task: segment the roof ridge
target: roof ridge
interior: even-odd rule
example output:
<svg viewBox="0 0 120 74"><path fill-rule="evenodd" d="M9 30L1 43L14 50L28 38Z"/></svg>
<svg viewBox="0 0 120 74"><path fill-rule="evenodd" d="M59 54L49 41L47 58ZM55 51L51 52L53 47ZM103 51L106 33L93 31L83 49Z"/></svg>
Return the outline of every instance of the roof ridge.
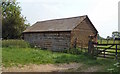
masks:
<svg viewBox="0 0 120 74"><path fill-rule="evenodd" d="M62 20L74 18L83 17L87 17L87 15L81 15L83 16L79 16L71 17L63 18L51 19L42 21L38 21L34 24L39 23L50 21L61 20Z"/></svg>
<svg viewBox="0 0 120 74"><path fill-rule="evenodd" d="M69 29L69 31L73 29L82 21L87 18L87 15L82 15L84 16L78 16L74 17L64 18L56 19L48 20L37 22L28 28L24 31L22 32L33 32L37 31L41 32L46 31L68 31Z"/></svg>

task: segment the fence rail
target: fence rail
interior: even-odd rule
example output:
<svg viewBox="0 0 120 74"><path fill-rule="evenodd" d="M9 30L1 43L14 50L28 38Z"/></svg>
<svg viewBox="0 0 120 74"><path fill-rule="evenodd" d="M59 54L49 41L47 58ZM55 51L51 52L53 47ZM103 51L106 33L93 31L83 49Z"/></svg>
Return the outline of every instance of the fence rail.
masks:
<svg viewBox="0 0 120 74"><path fill-rule="evenodd" d="M97 43L102 44L120 44L120 40L107 39L101 39L97 41L99 42Z"/></svg>
<svg viewBox="0 0 120 74"><path fill-rule="evenodd" d="M88 46L89 48L87 49L92 50L92 52L94 56L97 56L97 57L102 57L102 58L110 58L110 59L120 59L120 40L116 40L116 41L109 40L109 41L108 40L105 41L105 40L102 40L101 41L99 40L99 42L95 43L94 42L89 43L89 46ZM92 45L91 44L92 43ZM102 42L103 41L103 42Z"/></svg>

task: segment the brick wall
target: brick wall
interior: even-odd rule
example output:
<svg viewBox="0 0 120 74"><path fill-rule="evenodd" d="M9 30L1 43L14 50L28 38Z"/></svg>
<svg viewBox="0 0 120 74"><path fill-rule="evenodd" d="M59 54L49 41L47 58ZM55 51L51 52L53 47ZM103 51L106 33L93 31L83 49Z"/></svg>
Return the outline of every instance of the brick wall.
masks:
<svg viewBox="0 0 120 74"><path fill-rule="evenodd" d="M79 24L76 28L71 31L71 47L73 47L75 40L76 37L77 39L77 47L81 47L81 46L85 47L88 46L89 37L87 36L93 35L93 37L96 33L96 32L93 27L92 28L90 21L89 23L88 19L85 19L84 21Z"/></svg>

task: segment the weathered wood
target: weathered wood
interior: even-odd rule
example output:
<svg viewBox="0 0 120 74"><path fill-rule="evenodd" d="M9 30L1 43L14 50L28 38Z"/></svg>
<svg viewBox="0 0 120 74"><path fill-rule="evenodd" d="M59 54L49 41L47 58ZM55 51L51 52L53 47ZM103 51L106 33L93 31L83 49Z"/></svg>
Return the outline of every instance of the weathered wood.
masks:
<svg viewBox="0 0 120 74"><path fill-rule="evenodd" d="M120 44L111 44L113 43L109 44L100 44L92 43L95 45L105 46L110 45L120 45Z"/></svg>
<svg viewBox="0 0 120 74"><path fill-rule="evenodd" d="M77 47L81 47L81 49L88 46L88 42L89 40L88 36L91 36L89 35L95 36L94 40L95 42L97 38L97 34L98 32L90 20L87 15L83 16L75 17L68 18L58 19L46 21L37 22L32 26L29 28L28 28L23 32L24 36L24 40L35 46L42 48L49 49L57 51L63 50L75 47L75 48ZM76 37L77 39L75 43L75 41Z"/></svg>
<svg viewBox="0 0 120 74"><path fill-rule="evenodd" d="M117 44L116 46L116 60L117 58Z"/></svg>
<svg viewBox="0 0 120 74"><path fill-rule="evenodd" d="M94 49L93 43L94 42L90 41L88 43L88 53L92 54L92 50Z"/></svg>
<svg viewBox="0 0 120 74"><path fill-rule="evenodd" d="M49 49L55 51L59 51L67 49L71 48L70 47L70 32L57 32L59 33L55 32L56 33L52 32L50 33L37 33L33 34L35 33L25 34L24 39L33 45L34 45L41 48L45 49Z"/></svg>
<svg viewBox="0 0 120 74"><path fill-rule="evenodd" d="M109 49L106 47L95 47L93 48L104 49ZM110 49L117 50L114 48L108 48Z"/></svg>
<svg viewBox="0 0 120 74"><path fill-rule="evenodd" d="M104 59L105 57L105 50L104 52Z"/></svg>
<svg viewBox="0 0 120 74"><path fill-rule="evenodd" d="M118 50L119 50L118 46L120 46L120 43L115 43L115 40L113 43L109 43L109 41L108 39L106 43L102 43L102 40L100 40L100 43L94 43L92 44L98 46L93 48L97 49L96 52L97 50L97 55L94 56L99 56L97 57L101 56L105 58L110 58L119 59L120 57L119 55L118 57L119 53ZM102 46L109 46L107 47L100 47ZM112 47L115 46L115 48ZM112 50L112 51L111 52L111 50ZM113 52L113 50L114 50L114 51Z"/></svg>
<svg viewBox="0 0 120 74"><path fill-rule="evenodd" d="M107 48L105 48L101 47L103 48L97 47L95 48L100 49L104 48L102 49L104 50L96 50L101 52L98 52L98 56L101 55L103 55L104 58L108 58L113 57L117 59L120 58L119 56L118 58L118 53L120 53L116 50L118 50L118 47L116 46L120 45L120 44L97 44L97 46L103 46L112 45ZM114 52L110 51L106 51L109 50L114 50ZM115 46L115 48L111 48L114 46ZM93 44L94 44L94 43L93 42ZM96 44L95 43L95 45L96 45ZM103 53L102 54L102 52L103 52Z"/></svg>
<svg viewBox="0 0 120 74"><path fill-rule="evenodd" d="M112 56L113 56L113 57L117 55L113 54L103 53L99 55L104 55L104 59L106 56L110 56L108 57Z"/></svg>
<svg viewBox="0 0 120 74"><path fill-rule="evenodd" d="M110 51L106 51L104 52L111 53L115 54L117 52Z"/></svg>
<svg viewBox="0 0 120 74"><path fill-rule="evenodd" d="M102 55L98 55L97 57L105 58L114 59L114 57L106 56L105 57Z"/></svg>

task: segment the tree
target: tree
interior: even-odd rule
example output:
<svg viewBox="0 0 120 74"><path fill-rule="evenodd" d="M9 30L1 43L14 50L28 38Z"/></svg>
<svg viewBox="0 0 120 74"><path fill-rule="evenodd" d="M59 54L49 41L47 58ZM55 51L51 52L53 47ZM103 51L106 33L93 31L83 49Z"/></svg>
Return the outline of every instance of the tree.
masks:
<svg viewBox="0 0 120 74"><path fill-rule="evenodd" d="M105 39L98 34L97 35L97 38L98 40L103 39Z"/></svg>
<svg viewBox="0 0 120 74"><path fill-rule="evenodd" d="M106 39L111 40L109 39L113 39L109 36L108 35Z"/></svg>
<svg viewBox="0 0 120 74"><path fill-rule="evenodd" d="M4 0L6 1L2 2L2 38L5 39L20 39L22 35L22 33L26 28L26 27L29 25L25 24L26 18L21 15L21 8L18 4L20 3L16 2L16 0Z"/></svg>
<svg viewBox="0 0 120 74"><path fill-rule="evenodd" d="M120 40L120 32L116 31L112 32L112 37L115 41L116 39Z"/></svg>

